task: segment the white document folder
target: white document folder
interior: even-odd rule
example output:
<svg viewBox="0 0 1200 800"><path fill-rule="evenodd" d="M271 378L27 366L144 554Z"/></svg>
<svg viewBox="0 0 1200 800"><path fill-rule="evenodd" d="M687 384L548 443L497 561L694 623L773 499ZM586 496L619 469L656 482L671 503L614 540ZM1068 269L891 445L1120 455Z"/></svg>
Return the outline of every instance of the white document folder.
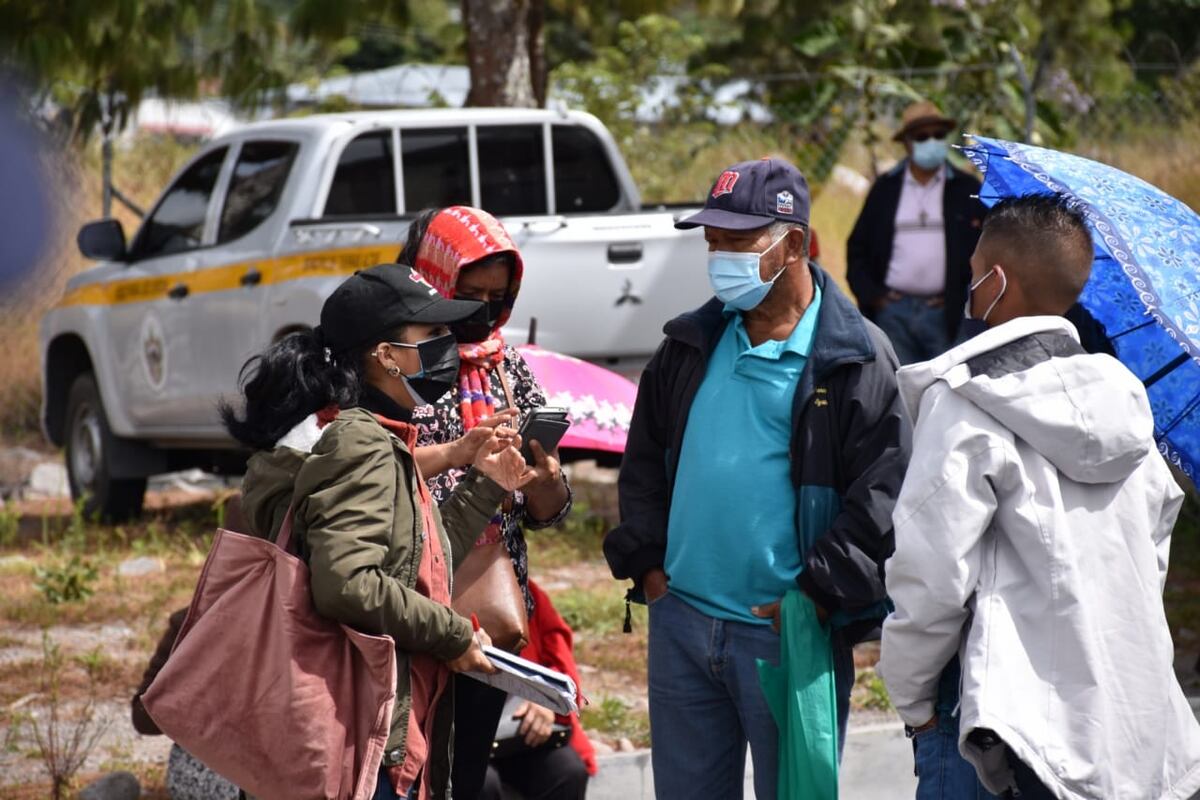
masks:
<svg viewBox="0 0 1200 800"><path fill-rule="evenodd" d="M518 696L553 710L558 714L565 715L578 711L577 688L574 682L569 676L491 646L485 646L482 651L498 670L494 675L468 671L466 675L510 694Z"/></svg>

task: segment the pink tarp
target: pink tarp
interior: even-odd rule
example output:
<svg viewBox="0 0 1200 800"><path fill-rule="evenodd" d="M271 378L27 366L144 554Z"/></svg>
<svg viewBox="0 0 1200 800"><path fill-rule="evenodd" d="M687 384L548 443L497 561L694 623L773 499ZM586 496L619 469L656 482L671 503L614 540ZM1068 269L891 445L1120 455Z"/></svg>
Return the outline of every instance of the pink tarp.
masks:
<svg viewBox="0 0 1200 800"><path fill-rule="evenodd" d="M546 392L548 406L568 408L572 424L559 447L619 453L624 451L631 416L637 391L636 385L624 377L597 365L573 357L542 349L534 345L525 345L518 348Z"/></svg>

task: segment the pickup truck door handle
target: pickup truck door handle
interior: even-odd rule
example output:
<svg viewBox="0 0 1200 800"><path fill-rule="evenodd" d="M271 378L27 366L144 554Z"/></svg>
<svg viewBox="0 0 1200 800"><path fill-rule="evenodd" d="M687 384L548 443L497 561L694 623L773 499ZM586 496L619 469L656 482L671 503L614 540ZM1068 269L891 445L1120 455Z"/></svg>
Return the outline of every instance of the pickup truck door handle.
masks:
<svg viewBox="0 0 1200 800"><path fill-rule="evenodd" d="M531 220L525 221L520 229L521 234L528 236L544 236L552 234L567 227L568 224L566 218L560 215L556 215L536 220Z"/></svg>
<svg viewBox="0 0 1200 800"><path fill-rule="evenodd" d="M251 269L244 274L240 279L240 284L245 287L253 287L259 285L262 280L262 273L256 269Z"/></svg>
<svg viewBox="0 0 1200 800"><path fill-rule="evenodd" d="M167 292L168 297L173 300L181 300L185 298L189 295L190 291L189 287L183 283L178 283Z"/></svg>
<svg viewBox="0 0 1200 800"><path fill-rule="evenodd" d="M607 254L609 263L614 264L630 264L635 263L641 260L643 255L643 245L640 243L616 243L608 245Z"/></svg>

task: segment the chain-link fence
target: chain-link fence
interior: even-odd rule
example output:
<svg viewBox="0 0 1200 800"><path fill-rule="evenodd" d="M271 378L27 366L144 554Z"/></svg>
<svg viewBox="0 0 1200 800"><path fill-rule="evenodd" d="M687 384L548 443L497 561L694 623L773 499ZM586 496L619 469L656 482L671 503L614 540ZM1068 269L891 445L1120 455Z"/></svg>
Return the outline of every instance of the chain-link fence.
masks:
<svg viewBox="0 0 1200 800"><path fill-rule="evenodd" d="M1063 73L1052 73L1035 94L1025 75L1009 64L942 70L849 73L834 76L802 74L752 77L712 90L712 109L702 118L681 119L668 111L652 121L610 121L648 202L685 201L702 197L715 164L778 153L798 164L817 188L825 185L840 164L870 179L903 153L901 146L890 141L905 107L919 98L933 99L946 114L958 120L960 131L1072 149L1093 156L1118 141L1175 130L1200 120L1200 83L1194 79L1175 79L1160 71L1142 70L1129 87L1100 96L1084 93Z"/></svg>

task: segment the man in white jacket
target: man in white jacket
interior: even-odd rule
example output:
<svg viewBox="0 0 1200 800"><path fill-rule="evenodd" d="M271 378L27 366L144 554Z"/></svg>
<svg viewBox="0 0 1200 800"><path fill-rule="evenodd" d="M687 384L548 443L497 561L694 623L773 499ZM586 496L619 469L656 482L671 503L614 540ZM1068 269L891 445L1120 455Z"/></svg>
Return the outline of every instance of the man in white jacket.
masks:
<svg viewBox="0 0 1200 800"><path fill-rule="evenodd" d="M1073 326L1058 316L1076 301L1090 271L1092 244L1081 213L1061 197L1041 195L1002 201L991 210L971 263L973 276L968 311L990 329L932 361L903 368L899 373L900 394L915 427L912 459L894 513L896 551L886 566L886 586L896 608L884 624L880 670L894 704L917 739L938 729L939 680L957 656L961 664L959 748L990 792L1024 798L1188 798L1200 789L1200 729L1172 670L1173 648L1162 602L1170 536L1183 496L1155 448L1151 411L1141 381L1110 356L1085 354Z"/></svg>

